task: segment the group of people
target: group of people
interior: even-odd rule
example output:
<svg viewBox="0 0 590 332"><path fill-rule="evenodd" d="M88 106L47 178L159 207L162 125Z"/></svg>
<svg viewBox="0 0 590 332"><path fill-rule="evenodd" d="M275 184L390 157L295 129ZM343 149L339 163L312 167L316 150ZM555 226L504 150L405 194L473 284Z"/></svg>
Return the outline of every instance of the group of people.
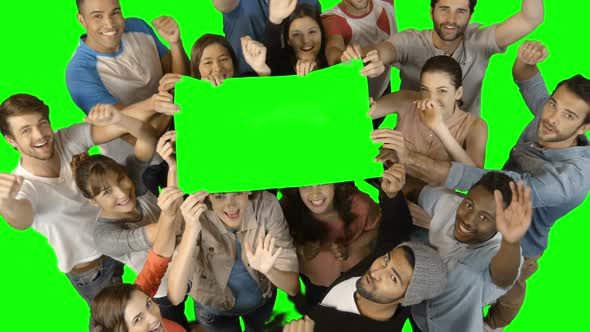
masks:
<svg viewBox="0 0 590 332"><path fill-rule="evenodd" d="M543 0L522 0L521 10L501 23L487 27L470 22L477 0L430 0L433 30L397 30L393 0L344 0L323 14L317 0L212 0L223 16L225 36L206 34L197 39L187 57L175 19L161 16L151 23L170 48L166 47L143 19L123 17L119 0L77 0L78 20L86 31L66 70L67 87L74 102L86 115L84 122L54 132L49 121L49 107L34 95L12 94L0 104L0 133L22 156L13 173L0 173L0 215L15 229L33 228L47 238L56 253L59 268L91 307L91 331L189 331L184 304L188 296L194 299L197 321L206 331L240 331L240 316L247 331L263 331L272 312L278 288L288 294L304 318L273 328L285 331L400 331L409 318L415 331L500 331L516 317L524 298L527 279L537 270L537 261L547 247L548 234L554 222L582 203L590 188L590 154L585 134L590 130L590 81L581 75L564 79L550 95L537 66L549 55L543 43L528 40L520 45L512 75L534 119L527 125L501 171L484 170L488 126L479 115L482 82L490 57L530 34L544 19ZM364 66L359 75L368 76L367 112L376 125L385 115L397 113L397 127L374 130L369 137L382 145L376 160L384 165L383 177L366 181L380 190L378 204L351 182L243 192L210 193L203 191L187 194L178 188L174 123L174 86L185 75L219 85L226 79L248 76L304 75L352 59L362 59ZM400 68L401 90L390 93L390 66ZM123 263L139 274L133 285L121 283ZM101 155L88 155L87 150L100 145ZM484 318L482 308L491 305Z"/></svg>

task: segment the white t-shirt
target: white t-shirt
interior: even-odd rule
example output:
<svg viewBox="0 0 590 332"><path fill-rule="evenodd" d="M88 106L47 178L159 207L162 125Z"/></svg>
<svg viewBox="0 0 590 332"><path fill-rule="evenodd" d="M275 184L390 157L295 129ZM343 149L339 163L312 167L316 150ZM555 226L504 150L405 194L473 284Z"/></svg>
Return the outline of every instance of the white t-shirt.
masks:
<svg viewBox="0 0 590 332"><path fill-rule="evenodd" d="M60 166L60 176L55 178L38 177L25 170L22 166L21 161L13 173L24 177L23 186L15 198L30 200L33 210L33 220L32 227L46 237L56 254L60 271L67 273L71 271L76 265L92 261L102 256L94 246L93 237L95 222L99 209L91 205L82 195L75 183L70 165L73 156L86 151L94 145L90 132L90 124L79 124L57 131L54 136L54 151L59 156Z"/></svg>
<svg viewBox="0 0 590 332"><path fill-rule="evenodd" d="M320 304L323 306L330 307L342 312L348 312L360 315L360 313L357 307L354 295L356 291L356 283L361 277L354 277L349 279L348 279L341 282L332 288L324 298Z"/></svg>

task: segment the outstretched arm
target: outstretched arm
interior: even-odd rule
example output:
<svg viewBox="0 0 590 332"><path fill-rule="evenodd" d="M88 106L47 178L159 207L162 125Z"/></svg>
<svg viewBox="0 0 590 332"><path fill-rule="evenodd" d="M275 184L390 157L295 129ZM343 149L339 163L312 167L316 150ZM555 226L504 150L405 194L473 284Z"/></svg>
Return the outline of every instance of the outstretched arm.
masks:
<svg viewBox="0 0 590 332"><path fill-rule="evenodd" d="M186 223L185 230L179 248L178 253L174 259L170 268L168 288L168 297L171 303L176 305L182 302L185 296L187 289L187 282L191 279L194 272L194 259L195 251L198 250L197 243L201 230L201 225L199 219L201 215L207 208L203 202L208 193L201 191L188 197L181 206L181 211ZM197 288L197 285L192 286Z"/></svg>
<svg viewBox="0 0 590 332"><path fill-rule="evenodd" d="M498 252L493 258L489 267L491 276L494 283L499 287L505 288L510 286L514 282L518 275L521 254L520 247L520 241L527 231L531 223L532 217L531 190L525 187L522 181L516 185L511 181L510 186L512 194L512 199L510 205L505 209L502 195L497 189L494 193L496 204L496 223L497 231L502 234L502 240L500 248Z"/></svg>
<svg viewBox="0 0 590 332"><path fill-rule="evenodd" d="M522 6L520 11L503 22L498 25L496 29L496 41L499 47L503 48L512 44L523 38L534 30L539 25L544 21L544 9L543 0L522 0Z"/></svg>
<svg viewBox="0 0 590 332"><path fill-rule="evenodd" d="M171 16L162 16L153 20L152 23L154 27L158 32L162 38L168 42L170 46L170 50L161 60L161 62L163 73L170 73L170 72L179 74L188 75L189 73L189 61L185 51L181 40L179 27L176 21Z"/></svg>

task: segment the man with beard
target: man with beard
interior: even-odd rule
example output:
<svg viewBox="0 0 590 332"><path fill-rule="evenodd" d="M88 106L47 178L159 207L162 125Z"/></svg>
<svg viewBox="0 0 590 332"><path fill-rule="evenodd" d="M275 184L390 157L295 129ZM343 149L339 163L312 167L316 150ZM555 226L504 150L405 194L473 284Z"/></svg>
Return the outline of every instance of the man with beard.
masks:
<svg viewBox="0 0 590 332"><path fill-rule="evenodd" d="M531 226L521 243L525 259L519 278L512 288L492 306L485 321L492 328L500 328L507 325L514 319L521 307L525 293L526 281L537 269L537 260L547 247L549 231L555 222L582 203L590 189L590 153L588 149L588 140L585 135L590 129L590 81L580 74L559 83L550 97L545 82L536 65L547 57L547 52L544 46L537 42L528 41L521 45L517 59L513 67L513 75L527 105L535 117L523 132L517 144L512 150L503 172L516 180L522 180L532 191L533 218ZM425 156L406 149L404 139L396 137L388 130L377 130L372 133L373 141L384 143L384 148L396 151L401 163L405 164L409 172L432 185L444 185L451 189L467 190L487 171L453 162L433 160ZM384 161L390 158L383 155L378 156L377 160Z"/></svg>
<svg viewBox="0 0 590 332"><path fill-rule="evenodd" d="M389 39L397 30L393 0L343 0L338 5L322 14L322 22L327 34L326 57L330 66L339 63L347 44L359 48L366 48L380 43ZM376 77L369 79L370 96L375 99L381 97L384 92L389 92L390 71L388 66L383 73Z"/></svg>
<svg viewBox="0 0 590 332"><path fill-rule="evenodd" d="M102 289L120 281L122 266L114 260L99 253L93 245L93 237L95 222L99 209L89 204L76 187L70 164L73 156L85 152L94 145L105 143L129 133L135 137L139 135L153 134L152 127L119 111L111 105L100 104L93 107L85 121L92 124L78 124L53 132L49 119L49 107L36 97L26 94L17 94L6 99L0 106L0 130L9 144L13 146L21 155L20 163L12 174L0 173L0 213L10 226L21 231L31 227L46 237L56 254L60 271L64 272L78 293L89 303Z"/></svg>
<svg viewBox="0 0 590 332"><path fill-rule="evenodd" d="M344 279L334 284L328 292L320 304L307 313L308 317L315 322L315 331L353 331L390 332L401 331L409 315L409 307L425 300L438 296L445 288L447 280L445 265L435 250L421 243L415 242L404 242L373 261L369 269L364 270L362 274Z"/></svg>
<svg viewBox="0 0 590 332"><path fill-rule="evenodd" d="M494 302L509 289L517 278L521 261L520 241L530 227L532 210L529 190L521 183L515 185L510 177L499 172L488 172L470 190L466 196L462 197L446 189L427 186L421 192L419 202L426 212L433 216L430 222L428 236L430 245L436 248L446 265L448 273L448 283L444 292L440 295L412 307L411 311L413 320L418 328L414 331L456 331L479 332L483 330L483 321L482 308Z"/></svg>
<svg viewBox="0 0 590 332"><path fill-rule="evenodd" d="M401 79L401 89L418 91L420 87L419 82L420 71L426 61L433 56L442 55L452 56L461 66L464 75L463 80L464 92L463 96L464 110L476 115L480 115L480 98L482 82L490 57L494 54L503 52L506 47L516 42L530 33L543 21L544 13L543 0L522 0L522 10L502 23L481 29L481 24L469 23L471 19L477 0L431 0L431 14L434 30L419 30L409 29L394 35L389 40L376 45L381 61L387 66L393 64L399 67ZM360 57L359 53L351 50L349 57ZM353 47L349 46L347 51Z"/></svg>

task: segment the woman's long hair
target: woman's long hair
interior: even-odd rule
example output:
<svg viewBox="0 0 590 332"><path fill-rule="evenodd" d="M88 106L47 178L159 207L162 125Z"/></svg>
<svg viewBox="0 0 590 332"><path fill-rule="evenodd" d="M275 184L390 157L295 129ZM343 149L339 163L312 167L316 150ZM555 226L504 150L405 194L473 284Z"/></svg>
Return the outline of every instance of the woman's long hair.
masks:
<svg viewBox="0 0 590 332"><path fill-rule="evenodd" d="M141 288L135 284L120 284L103 289L94 299L91 304L91 319L93 328L92 332L127 332L128 328L124 318L125 309L134 291L144 292Z"/></svg>
<svg viewBox="0 0 590 332"><path fill-rule="evenodd" d="M289 38L289 29L293 21L298 18L309 17L317 23L319 27L321 35L321 46L316 60L318 64L318 70L327 67L327 60L325 54L327 39L326 33L321 21L320 12L313 6L309 4L296 5L297 6L293 12L285 19L283 26L283 39L285 44ZM289 53L289 59L293 66L297 63L297 59L291 47L287 46Z"/></svg>
<svg viewBox="0 0 590 332"><path fill-rule="evenodd" d="M309 209L302 200L298 188L282 189L283 197L281 200L281 205L292 235L296 244L302 244L306 242L319 241L323 243L326 239L328 231L325 225L314 217ZM346 230L357 216L351 211L353 197L358 191L354 183L349 182L334 184L334 193L333 204L344 224Z"/></svg>

